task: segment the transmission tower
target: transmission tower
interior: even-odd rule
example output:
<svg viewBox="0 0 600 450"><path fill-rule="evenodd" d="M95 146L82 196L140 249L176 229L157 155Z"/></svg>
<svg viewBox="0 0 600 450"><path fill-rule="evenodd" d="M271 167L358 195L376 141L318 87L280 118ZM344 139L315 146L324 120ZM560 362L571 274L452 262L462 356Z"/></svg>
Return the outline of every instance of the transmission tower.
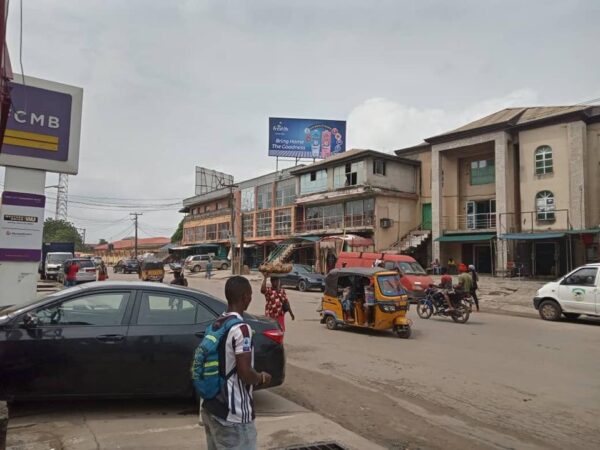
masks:
<svg viewBox="0 0 600 450"><path fill-rule="evenodd" d="M58 192L57 194L56 209L55 216L56 220L67 220L68 206L68 174L59 174Z"/></svg>

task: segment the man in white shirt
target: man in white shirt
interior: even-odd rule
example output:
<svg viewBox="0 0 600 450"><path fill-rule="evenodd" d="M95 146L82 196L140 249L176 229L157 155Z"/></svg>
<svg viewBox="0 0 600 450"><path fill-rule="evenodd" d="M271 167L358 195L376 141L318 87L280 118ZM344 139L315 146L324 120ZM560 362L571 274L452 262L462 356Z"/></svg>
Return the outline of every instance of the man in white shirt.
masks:
<svg viewBox="0 0 600 450"><path fill-rule="evenodd" d="M243 449L256 449L257 434L254 422L255 416L253 397L253 386L268 386L272 376L265 372L256 372L253 367L254 361L252 330L247 323L240 323L231 327L228 334L223 337L219 346L219 369L226 382L220 393L214 398L203 401L201 412L206 434L208 450ZM228 302L228 309L215 323L214 328L235 317L241 319L252 299L251 285L245 277L237 276L228 279L224 291Z"/></svg>

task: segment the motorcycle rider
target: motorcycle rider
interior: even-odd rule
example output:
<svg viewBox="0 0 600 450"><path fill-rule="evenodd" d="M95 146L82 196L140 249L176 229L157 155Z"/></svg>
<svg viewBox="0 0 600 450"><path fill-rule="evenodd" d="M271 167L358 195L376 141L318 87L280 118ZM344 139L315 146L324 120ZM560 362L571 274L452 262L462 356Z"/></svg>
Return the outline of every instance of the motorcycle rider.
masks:
<svg viewBox="0 0 600 450"><path fill-rule="evenodd" d="M440 287L440 292L443 296L445 302L447 306L447 310L450 311L454 309L451 301L451 297L454 293L453 286L453 281L451 276L445 273L441 278L439 289Z"/></svg>

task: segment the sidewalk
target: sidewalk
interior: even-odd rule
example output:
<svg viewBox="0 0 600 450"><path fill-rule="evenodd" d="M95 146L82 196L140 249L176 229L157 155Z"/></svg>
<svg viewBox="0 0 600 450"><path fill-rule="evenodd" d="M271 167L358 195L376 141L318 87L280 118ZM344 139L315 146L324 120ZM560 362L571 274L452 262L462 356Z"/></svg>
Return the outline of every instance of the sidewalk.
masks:
<svg viewBox="0 0 600 450"><path fill-rule="evenodd" d="M47 411L26 413L9 421L7 450L49 450L136 449L206 449L203 427L198 425L198 414L194 411L180 412L181 404L167 405L161 403L117 402L89 402L45 407ZM354 433L323 417L268 391L256 393L255 399L257 411L258 445L260 449L282 449L292 446L334 441L345 448L355 450L378 450L383 448L371 443Z"/></svg>

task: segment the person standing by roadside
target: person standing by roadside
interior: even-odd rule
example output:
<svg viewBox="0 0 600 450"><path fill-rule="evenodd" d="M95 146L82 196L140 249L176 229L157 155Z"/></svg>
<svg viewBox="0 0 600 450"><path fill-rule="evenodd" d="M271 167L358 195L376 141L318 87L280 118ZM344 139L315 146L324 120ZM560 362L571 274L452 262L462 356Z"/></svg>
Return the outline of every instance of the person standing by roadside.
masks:
<svg viewBox="0 0 600 450"><path fill-rule="evenodd" d="M265 372L256 372L254 366L253 332L249 325L243 321L243 313L247 310L252 298L252 289L248 280L240 275L229 279L225 286L225 295L228 305L227 311L213 324L213 328L224 326L226 321L235 318L241 322L233 325L221 340L219 355L219 370L226 380L217 397L203 400L201 414L205 430L208 450L253 450L257 448L257 433L254 421L255 415L253 396L253 386L269 386L272 376Z"/></svg>
<svg viewBox="0 0 600 450"><path fill-rule="evenodd" d="M107 278L108 280L108 271L104 261L101 261L99 266L98 269L98 281L105 281Z"/></svg>
<svg viewBox="0 0 600 450"><path fill-rule="evenodd" d="M457 272L457 264L455 260L451 257L450 256L447 263L448 273L451 275L455 275Z"/></svg>
<svg viewBox="0 0 600 450"><path fill-rule="evenodd" d="M289 312L293 321L295 317L286 294L285 290L280 287L280 282L279 278L270 276L271 287L267 287L267 278L269 278L269 274L265 273L262 285L261 286L261 292L265 297L265 315L278 321L282 330L285 331L285 313Z"/></svg>
<svg viewBox="0 0 600 450"><path fill-rule="evenodd" d="M212 276L212 272L213 266L212 257L209 257L208 261L207 261L205 278L209 279L210 280Z"/></svg>
<svg viewBox="0 0 600 450"><path fill-rule="evenodd" d="M76 278L78 271L79 273L80 268L79 264L75 261L73 261L67 266L66 273L66 279L65 286L68 287L75 286L76 284Z"/></svg>
<svg viewBox="0 0 600 450"><path fill-rule="evenodd" d="M476 310L479 311L479 303L476 291L477 291L478 287L478 275L476 271L475 266L471 264L470 266L469 264L469 271L471 275L472 279L471 295L472 295L474 301L476 306Z"/></svg>

